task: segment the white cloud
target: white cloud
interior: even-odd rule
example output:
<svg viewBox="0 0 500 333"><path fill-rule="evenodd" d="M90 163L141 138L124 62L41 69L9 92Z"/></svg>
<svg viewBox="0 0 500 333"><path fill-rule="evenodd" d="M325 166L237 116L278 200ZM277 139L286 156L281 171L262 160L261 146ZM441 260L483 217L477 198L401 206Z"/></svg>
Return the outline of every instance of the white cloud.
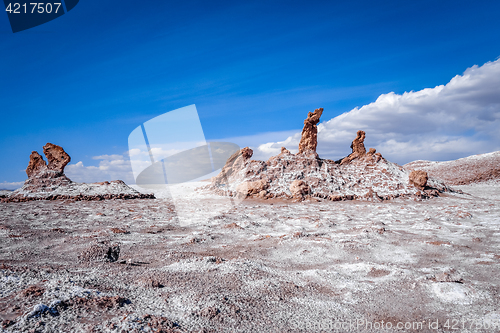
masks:
<svg viewBox="0 0 500 333"><path fill-rule="evenodd" d="M274 141L287 136L294 135L296 132L296 130L290 130L288 131L284 131L268 132L258 133L253 135L233 137L218 139L208 140L211 141L230 142L239 145L240 147L244 147L248 146L255 150L252 159L267 159L268 157L280 152L280 148L279 143L275 144L272 142L267 145L277 145L277 148L273 147L267 147L266 144L261 144L264 142Z"/></svg>
<svg viewBox="0 0 500 333"><path fill-rule="evenodd" d="M92 157L92 158L100 161L98 166L85 166L82 161L80 161L74 164L69 164L65 169L65 174L72 180L78 182L96 182L116 180L120 179L129 184L134 184L135 182L132 172L130 159L129 161L128 157L127 153L123 155L104 155Z"/></svg>
<svg viewBox="0 0 500 333"><path fill-rule="evenodd" d="M112 155L104 155L96 156L92 157L92 159L97 160L118 160L123 158L123 156L122 155L114 154Z"/></svg>
<svg viewBox="0 0 500 333"><path fill-rule="evenodd" d="M318 127L318 152L321 156L336 159L350 154L350 143L354 138L357 130L363 130L367 132L365 146L375 148L390 160L400 163L405 163L416 159L447 160L500 149L500 73L500 59L480 66L476 65L468 69L461 75L454 76L448 84L416 91L406 92L401 95L393 93L383 94L374 102L348 112L322 123ZM262 144L256 149L262 157L266 158L279 152L281 146L286 146L289 150L296 149L300 140L300 131L281 142L273 142Z"/></svg>
<svg viewBox="0 0 500 333"><path fill-rule="evenodd" d="M135 184L135 180L133 170L137 170L137 176L143 170L151 165L151 161L149 152L140 149L134 148L121 155L117 154L107 155L108 154L91 157L94 160L100 160L98 166L84 165L82 161L72 164L67 165L65 169L65 174L72 180L78 182L87 182L85 183L96 182L109 181L118 179L123 181L128 184ZM151 149L151 152L170 156L181 151L172 149L166 150L159 147Z"/></svg>
<svg viewBox="0 0 500 333"><path fill-rule="evenodd" d="M318 127L318 152L322 157L336 159L346 156L350 153L350 143L354 138L357 130L361 129L367 132L365 144L367 148L373 147L389 160L402 164L416 159L448 160L491 151L500 150L500 70L500 58L495 61L469 68L461 75L454 76L448 84L416 91L406 92L401 95L391 93L380 95L376 101L321 123ZM135 184L131 162L136 170L142 170L150 165L149 152L132 147L130 151L120 155L101 155L92 158L99 161L99 166L85 166L81 161L67 166L66 173L74 181L91 182L120 179L129 184ZM215 140L235 143L241 146L254 146L254 159L266 159L279 153L282 146L296 153L301 134L299 130L278 132L260 133L256 135ZM156 145L151 148L156 155L169 156L178 152L179 147ZM0 183L0 188L15 188L21 186L22 183ZM326 109L324 115L329 114Z"/></svg>
<svg viewBox="0 0 500 333"><path fill-rule="evenodd" d="M7 182L3 181L5 182L0 183L0 189L13 190L17 189L23 186L24 182Z"/></svg>

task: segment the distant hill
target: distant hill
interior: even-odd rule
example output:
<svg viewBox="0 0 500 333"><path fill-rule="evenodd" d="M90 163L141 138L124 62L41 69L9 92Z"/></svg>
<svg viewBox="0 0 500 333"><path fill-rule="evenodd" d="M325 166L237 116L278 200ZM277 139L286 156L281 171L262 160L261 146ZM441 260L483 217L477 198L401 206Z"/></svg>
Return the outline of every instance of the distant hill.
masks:
<svg viewBox="0 0 500 333"><path fill-rule="evenodd" d="M482 182L490 180L500 179L500 151L490 153L475 155L451 161L438 162L418 160L404 165L405 169L417 169L426 171L431 177L438 178L444 181L448 184L455 185L463 185Z"/></svg>

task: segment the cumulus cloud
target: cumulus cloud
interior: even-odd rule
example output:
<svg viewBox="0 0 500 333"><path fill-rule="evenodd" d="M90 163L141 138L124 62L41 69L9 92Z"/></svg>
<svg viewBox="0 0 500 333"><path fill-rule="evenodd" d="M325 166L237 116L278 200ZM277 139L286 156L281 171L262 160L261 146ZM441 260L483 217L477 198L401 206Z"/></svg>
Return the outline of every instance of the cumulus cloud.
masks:
<svg viewBox="0 0 500 333"><path fill-rule="evenodd" d="M88 183L93 182L109 181L119 179L128 184L135 184L135 180L133 170L143 170L151 165L150 152L137 148L133 148L122 154L101 155L92 157L93 160L99 160L98 166L88 165L84 165L82 161L72 164L67 165L65 169L65 174L74 181L79 182L84 182ZM151 152L155 155L169 156L182 151L178 149L165 149L161 147L152 147Z"/></svg>
<svg viewBox="0 0 500 333"><path fill-rule="evenodd" d="M136 177L142 171L151 165L150 153L141 149L133 148L123 154L101 155L92 157L93 160L99 160L98 166L86 165L81 161L76 163L67 165L65 169L65 174L72 180L78 182L87 182L85 183L116 180L119 179L128 184L136 184L134 173ZM153 154L170 156L183 151L178 149L172 149L166 150L159 147L151 148Z"/></svg>
<svg viewBox="0 0 500 333"><path fill-rule="evenodd" d="M82 161L80 161L74 164L69 164L65 169L65 174L74 181L79 182L96 182L116 180L118 179L122 180L128 184L134 184L135 182L132 172L131 163L128 157L128 153L121 155L116 154L112 155L104 155L92 157L92 158L100 161L98 166L85 166Z"/></svg>
<svg viewBox="0 0 500 333"><path fill-rule="evenodd" d="M462 75L456 75L448 84L416 91L406 92L400 95L393 92L379 96L375 102L352 110L318 125L318 152L322 157L336 159L346 156L350 153L350 143L354 138L357 130L364 130L367 134L365 144L367 148L373 147L389 160L402 164L418 159L437 160L449 160L476 154L500 150L500 70L500 59L480 66L476 65L467 69ZM85 166L81 161L67 166L66 173L73 181L90 182L119 179L129 184L135 183L131 162L134 166L134 170L142 170L150 165L150 154L143 149L131 147L130 151L122 154L96 156L92 158L99 161L99 166ZM254 146L254 159L266 159L279 153L282 146L296 153L301 134L300 131L286 132L261 133L253 136L225 139L221 141L235 142L242 146ZM179 152L179 147L152 145L153 156L168 156ZM0 188L18 188L23 183L0 183ZM280 142L279 137L288 138ZM325 109L324 117L329 112Z"/></svg>
<svg viewBox="0 0 500 333"><path fill-rule="evenodd" d="M23 186L24 182L5 182L5 181L0 183L0 190L4 189L7 190L14 190L19 188Z"/></svg>
<svg viewBox="0 0 500 333"><path fill-rule="evenodd" d="M500 59L493 62L489 62L480 67L476 65L467 69L462 75L456 75L448 84L422 90L407 92L401 95L393 92L381 95L375 102L352 110L318 125L318 152L321 156L337 159L350 153L350 142L354 139L356 131L361 129L367 133L366 146L375 148L390 160L400 163L405 163L417 159L440 160L448 160L491 151L500 150L500 74ZM282 145L291 150L297 147L300 140L299 132L282 141L263 144L256 149L260 157L268 157L279 152Z"/></svg>

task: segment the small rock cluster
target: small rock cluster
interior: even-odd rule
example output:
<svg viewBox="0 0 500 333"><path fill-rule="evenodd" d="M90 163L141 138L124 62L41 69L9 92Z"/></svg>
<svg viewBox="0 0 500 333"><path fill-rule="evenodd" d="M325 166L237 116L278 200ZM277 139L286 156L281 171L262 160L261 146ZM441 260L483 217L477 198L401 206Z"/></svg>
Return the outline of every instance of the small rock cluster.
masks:
<svg viewBox="0 0 500 333"><path fill-rule="evenodd" d="M96 243L92 244L87 248L79 254L78 259L83 262L115 262L118 260L120 252L120 248L118 244L110 244L105 242L103 243Z"/></svg>

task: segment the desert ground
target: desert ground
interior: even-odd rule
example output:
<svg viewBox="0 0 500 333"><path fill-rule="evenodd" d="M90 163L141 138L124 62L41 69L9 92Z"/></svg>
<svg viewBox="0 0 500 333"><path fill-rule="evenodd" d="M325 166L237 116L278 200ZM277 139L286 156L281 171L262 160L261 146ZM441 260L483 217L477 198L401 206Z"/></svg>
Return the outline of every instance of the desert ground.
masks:
<svg viewBox="0 0 500 333"><path fill-rule="evenodd" d="M333 201L311 198L300 203L276 199L247 199L227 212L201 219L191 225L181 225L169 196L155 193L157 199L110 200L98 201L50 200L0 203L0 331L5 332L389 332L494 332L500 330L500 310L498 306L500 283L500 182L492 181L452 187L465 193L450 192L431 199L399 198L388 201ZM209 210L221 198L215 195L200 193L185 198L187 204ZM203 183L189 183L193 188Z"/></svg>

